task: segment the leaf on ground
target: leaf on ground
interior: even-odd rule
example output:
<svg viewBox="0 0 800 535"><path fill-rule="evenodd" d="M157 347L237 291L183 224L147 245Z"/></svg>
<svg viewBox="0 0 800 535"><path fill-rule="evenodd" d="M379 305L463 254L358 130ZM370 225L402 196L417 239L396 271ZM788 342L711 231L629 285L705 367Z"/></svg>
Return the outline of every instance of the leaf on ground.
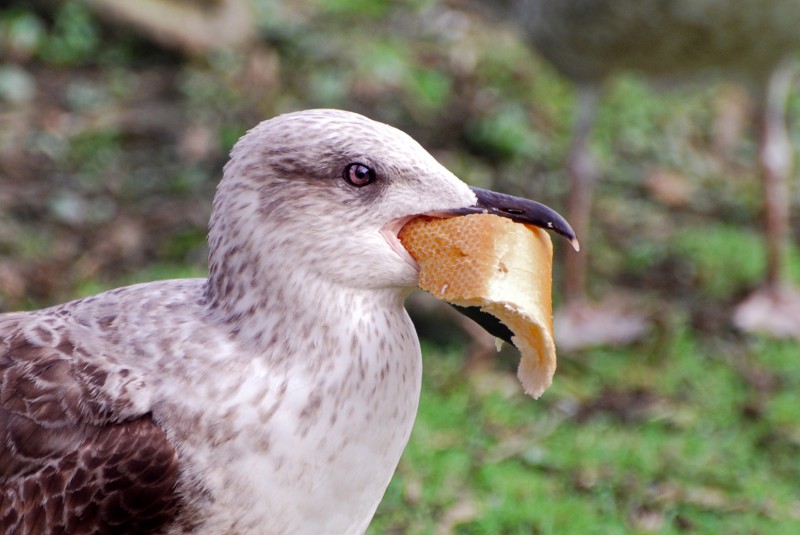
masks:
<svg viewBox="0 0 800 535"><path fill-rule="evenodd" d="M660 202L671 208L685 208L691 205L691 203L695 196L696 188L694 184L686 179L686 177L681 173L661 168L657 168L648 172L644 180L645 187L651 196Z"/></svg>
<svg viewBox="0 0 800 535"><path fill-rule="evenodd" d="M480 511L472 497L467 496L460 499L446 510L438 522L435 531L436 535L448 535L452 533L457 526L468 522L478 517Z"/></svg>

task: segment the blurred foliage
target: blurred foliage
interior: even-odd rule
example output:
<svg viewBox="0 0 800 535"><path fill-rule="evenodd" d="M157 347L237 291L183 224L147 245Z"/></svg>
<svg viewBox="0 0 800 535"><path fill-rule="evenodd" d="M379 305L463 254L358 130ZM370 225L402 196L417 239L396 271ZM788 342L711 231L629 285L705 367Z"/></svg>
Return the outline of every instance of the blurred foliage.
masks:
<svg viewBox="0 0 800 535"><path fill-rule="evenodd" d="M465 383L460 350L429 347L420 422L371 533L789 533L800 516L797 344L764 341L734 332L729 320L732 305L759 282L765 269L758 230L761 202L755 162L755 129L746 122L725 142L717 126L731 111L748 115L747 102L720 81L665 90L626 75L608 84L591 143L606 175L598 190L592 234L581 239L592 247L590 284L596 295L624 287L652 309L657 328L650 338L627 350L598 350L562 358L554 389L536 404L521 396L508 362ZM202 276L205 268L205 231L211 198L229 149L247 128L277 113L311 107L338 107L360 112L406 130L466 182L533 197L562 209L568 182L564 166L573 113L574 91L509 28L484 19L461 0L346 0L254 1L260 39L247 50L222 50L197 58L157 46L134 30L104 20L80 1L14 0L0 5L0 310L37 307L122 284L169 277ZM796 79L788 107L793 147L800 147L800 80ZM795 279L800 281L800 257L795 249L789 260ZM800 189L794 187L791 200L797 208Z"/></svg>
<svg viewBox="0 0 800 535"><path fill-rule="evenodd" d="M38 47L37 56L44 62L62 66L78 65L82 63L87 63L89 59L97 56L101 43L97 26L91 15L82 4L74 2L66 2L57 8L50 32Z"/></svg>

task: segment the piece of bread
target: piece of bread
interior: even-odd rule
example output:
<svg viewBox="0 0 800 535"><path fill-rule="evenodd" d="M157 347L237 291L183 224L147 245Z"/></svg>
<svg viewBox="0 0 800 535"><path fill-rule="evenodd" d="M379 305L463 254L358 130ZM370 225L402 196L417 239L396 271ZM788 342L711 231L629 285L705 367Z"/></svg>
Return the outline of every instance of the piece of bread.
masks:
<svg viewBox="0 0 800 535"><path fill-rule="evenodd" d="M556 355L553 337L552 310L552 243L547 232L540 228L516 223L507 218L484 214L448 218L418 217L406 224L397 237L420 266L419 286L438 298L460 306L477 306L496 317L512 331L514 344L522 353L518 376L526 393L537 399L550 386L556 367Z"/></svg>

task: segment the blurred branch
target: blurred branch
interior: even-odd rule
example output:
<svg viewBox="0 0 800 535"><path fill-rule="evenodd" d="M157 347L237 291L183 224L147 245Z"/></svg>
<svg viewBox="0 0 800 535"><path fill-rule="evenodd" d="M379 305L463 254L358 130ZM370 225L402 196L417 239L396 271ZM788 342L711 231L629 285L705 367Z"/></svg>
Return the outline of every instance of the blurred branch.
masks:
<svg viewBox="0 0 800 535"><path fill-rule="evenodd" d="M178 49L190 55L203 55L213 50L242 47L254 38L256 26L251 6L247 0L138 0L134 2L127 0L88 0L88 4L96 8L99 13L118 23L134 26L157 42L166 47Z"/></svg>

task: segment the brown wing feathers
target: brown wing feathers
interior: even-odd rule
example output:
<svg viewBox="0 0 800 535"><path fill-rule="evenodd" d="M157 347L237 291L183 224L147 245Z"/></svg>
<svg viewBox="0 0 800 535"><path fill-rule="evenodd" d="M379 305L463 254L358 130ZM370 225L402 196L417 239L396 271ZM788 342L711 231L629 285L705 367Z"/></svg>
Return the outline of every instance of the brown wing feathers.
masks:
<svg viewBox="0 0 800 535"><path fill-rule="evenodd" d="M103 405L86 394L98 385L86 385L86 373L76 373L75 349L66 336L56 344L31 343L10 321L0 321L0 534L21 534L144 533L161 531L167 521L175 518L179 505L176 487L178 464L175 450L149 415L119 423L102 423L110 417Z"/></svg>

